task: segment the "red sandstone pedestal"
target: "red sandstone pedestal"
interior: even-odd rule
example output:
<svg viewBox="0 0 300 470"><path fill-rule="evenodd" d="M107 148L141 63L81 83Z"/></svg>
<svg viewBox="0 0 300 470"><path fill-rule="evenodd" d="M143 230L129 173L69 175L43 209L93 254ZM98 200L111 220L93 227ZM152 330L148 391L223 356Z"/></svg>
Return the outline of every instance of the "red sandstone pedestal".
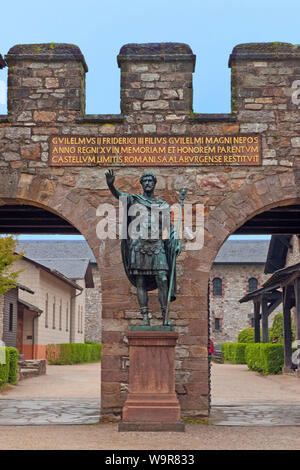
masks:
<svg viewBox="0 0 300 470"><path fill-rule="evenodd" d="M130 366L129 373L129 393L123 409L122 420L119 425L119 431L184 431L184 424L180 419L180 406L175 391L175 347L178 334L173 331L152 331L130 331L127 335L129 343Z"/></svg>

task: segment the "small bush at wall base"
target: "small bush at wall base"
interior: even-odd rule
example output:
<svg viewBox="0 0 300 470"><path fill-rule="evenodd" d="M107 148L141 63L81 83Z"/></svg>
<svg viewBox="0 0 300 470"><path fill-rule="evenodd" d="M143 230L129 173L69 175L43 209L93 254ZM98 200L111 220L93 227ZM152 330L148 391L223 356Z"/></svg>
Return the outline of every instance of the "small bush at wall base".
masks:
<svg viewBox="0 0 300 470"><path fill-rule="evenodd" d="M246 364L245 352L247 344L245 343L223 343L221 347L224 355L224 360L232 363L239 364Z"/></svg>
<svg viewBox="0 0 300 470"><path fill-rule="evenodd" d="M101 343L66 343L64 344L48 345L46 349L46 358L50 364L63 365L67 365L92 362L97 362L101 360Z"/></svg>
<svg viewBox="0 0 300 470"><path fill-rule="evenodd" d="M247 328L241 331L240 332L238 335L237 343L254 343L254 328L250 327L252 328ZM272 328L270 328L268 329L269 341L271 341L272 335ZM262 329L260 329L260 338L262 338Z"/></svg>
<svg viewBox="0 0 300 470"><path fill-rule="evenodd" d="M240 343L254 343L254 328L247 328L239 332L237 342Z"/></svg>
<svg viewBox="0 0 300 470"><path fill-rule="evenodd" d="M253 344L247 344L245 353L246 359L247 364L249 369L255 371L262 373L265 375L272 374L281 374L284 361L284 350L283 345L279 344L263 343L257 343Z"/></svg>
<svg viewBox="0 0 300 470"><path fill-rule="evenodd" d="M14 385L17 383L18 377L18 361L19 353L17 349L13 347L7 347L7 348L9 355L9 374L8 381L9 383Z"/></svg>
<svg viewBox="0 0 300 470"><path fill-rule="evenodd" d="M284 340L284 325L283 327L284 322L283 313L279 313L275 315L273 322L272 331L271 335L269 335L269 341L271 342L274 338L278 338L278 343L279 343L283 344ZM291 321L292 339L294 342L295 338L295 329L292 320L292 315L291 317Z"/></svg>
<svg viewBox="0 0 300 470"><path fill-rule="evenodd" d="M0 364L0 385L6 384L8 382L9 376L10 354L9 356L9 353L7 346L5 349L5 364Z"/></svg>

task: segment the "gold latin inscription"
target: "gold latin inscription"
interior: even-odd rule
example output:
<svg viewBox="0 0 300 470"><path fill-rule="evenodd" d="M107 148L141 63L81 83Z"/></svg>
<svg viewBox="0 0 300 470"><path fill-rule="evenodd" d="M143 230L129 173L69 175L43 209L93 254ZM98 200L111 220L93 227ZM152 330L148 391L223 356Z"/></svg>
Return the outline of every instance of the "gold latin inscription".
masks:
<svg viewBox="0 0 300 470"><path fill-rule="evenodd" d="M261 165L261 137L257 135L242 135L170 136L117 136L101 137L79 136L51 136L50 141L50 166L107 166L111 165L122 166L185 166L226 165Z"/></svg>

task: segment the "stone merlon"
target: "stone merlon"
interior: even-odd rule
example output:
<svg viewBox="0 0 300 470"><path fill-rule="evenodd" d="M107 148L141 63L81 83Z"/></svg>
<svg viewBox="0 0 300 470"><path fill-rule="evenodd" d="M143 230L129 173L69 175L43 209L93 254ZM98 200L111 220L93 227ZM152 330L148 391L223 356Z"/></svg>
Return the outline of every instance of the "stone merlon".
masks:
<svg viewBox="0 0 300 470"><path fill-rule="evenodd" d="M78 46L70 44L58 43L51 43L47 44L35 44L15 45L10 49L5 57L5 59L8 65L14 61L19 60L29 60L41 62L48 62L57 61L62 62L71 60L74 61L82 62L85 72L87 72L88 68L83 55Z"/></svg>
<svg viewBox="0 0 300 470"><path fill-rule="evenodd" d="M193 53L189 45L181 43L148 43L146 44L127 44L122 47L118 56L118 65L121 66L122 62L129 61L152 61L156 62L181 61L190 61L195 64L196 57Z"/></svg>
<svg viewBox="0 0 300 470"><path fill-rule="evenodd" d="M256 60L279 60L300 59L300 45L294 45L289 43L274 42L270 43L252 43L240 44L234 47L229 59L229 68L234 61L241 60L249 60L247 61Z"/></svg>

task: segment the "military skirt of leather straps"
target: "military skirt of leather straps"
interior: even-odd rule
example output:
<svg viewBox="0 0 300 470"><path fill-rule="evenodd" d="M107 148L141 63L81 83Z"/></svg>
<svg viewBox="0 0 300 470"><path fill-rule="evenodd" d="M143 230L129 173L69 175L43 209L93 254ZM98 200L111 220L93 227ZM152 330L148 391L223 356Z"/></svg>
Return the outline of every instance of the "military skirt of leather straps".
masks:
<svg viewBox="0 0 300 470"><path fill-rule="evenodd" d="M156 240L148 239L142 239L140 238L135 240L131 240L129 248L130 255L129 262L129 268L130 274L137 275L155 275L159 271L168 271L169 269L165 252L164 245L163 241L160 239Z"/></svg>

